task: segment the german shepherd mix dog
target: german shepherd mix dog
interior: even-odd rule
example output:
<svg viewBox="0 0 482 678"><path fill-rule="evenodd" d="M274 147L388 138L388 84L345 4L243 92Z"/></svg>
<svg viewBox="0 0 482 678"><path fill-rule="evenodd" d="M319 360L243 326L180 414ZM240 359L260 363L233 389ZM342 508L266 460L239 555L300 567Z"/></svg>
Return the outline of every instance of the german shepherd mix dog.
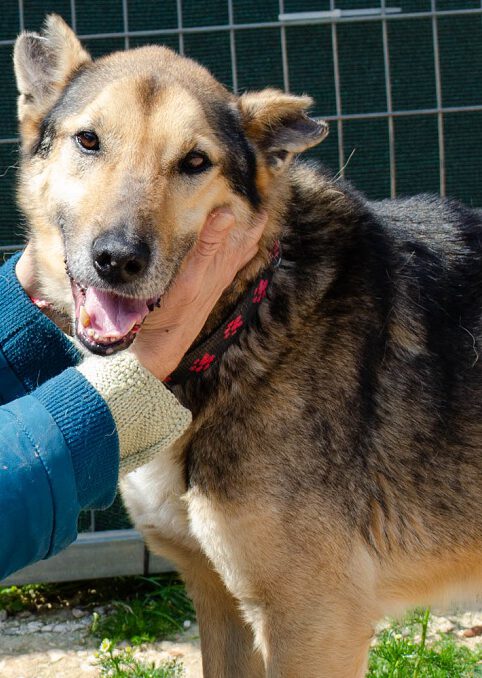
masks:
<svg viewBox="0 0 482 678"><path fill-rule="evenodd" d="M221 328L237 337L219 352L206 350L190 367L191 377L173 383L174 392L193 412L192 427L170 451L128 477L122 490L132 517L152 548L176 563L192 595L200 624L205 678L351 678L364 676L375 621L406 607L480 593L482 578L482 362L479 357L482 334L482 223L480 215L456 202L427 196L372 204L350 186L310 163L294 162L294 155L324 139L327 127L305 115L311 100L269 89L235 98L199 65L157 45L116 53L93 62L65 22L51 15L42 34L22 33L15 47L22 153L19 199L28 221L44 295L63 312L75 313L77 337L93 353L109 353L128 347L147 313L167 289L210 211L228 205L248 230L261 207L270 215L258 254L222 298L199 339L201 350ZM251 294L256 310L227 323ZM269 258L279 240L282 262L275 270Z"/></svg>

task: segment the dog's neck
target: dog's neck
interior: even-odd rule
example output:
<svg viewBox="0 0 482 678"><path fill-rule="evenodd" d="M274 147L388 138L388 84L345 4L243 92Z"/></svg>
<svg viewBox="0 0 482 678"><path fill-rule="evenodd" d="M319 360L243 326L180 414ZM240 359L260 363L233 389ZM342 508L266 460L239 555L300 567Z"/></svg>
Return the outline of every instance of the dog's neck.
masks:
<svg viewBox="0 0 482 678"><path fill-rule="evenodd" d="M233 343L238 343L240 334L250 327L258 315L258 309L270 292L270 285L276 270L281 264L281 247L279 241L276 241L270 256L270 261L268 267L264 268L227 315L223 317L221 322L214 331L191 346L191 347L175 370L164 381L171 387L182 386L188 381L198 378L202 378L205 372L218 366L224 354Z"/></svg>

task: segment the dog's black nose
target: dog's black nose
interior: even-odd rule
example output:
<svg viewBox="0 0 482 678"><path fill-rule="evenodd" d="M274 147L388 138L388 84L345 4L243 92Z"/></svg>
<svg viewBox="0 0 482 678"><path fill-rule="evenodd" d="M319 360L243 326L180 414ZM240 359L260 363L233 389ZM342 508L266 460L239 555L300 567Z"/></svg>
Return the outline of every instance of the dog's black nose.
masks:
<svg viewBox="0 0 482 678"><path fill-rule="evenodd" d="M142 275L148 266L150 255L150 248L144 241L130 238L123 233L112 231L101 235L93 242L92 251L94 267L101 278L112 284L126 283L131 282Z"/></svg>

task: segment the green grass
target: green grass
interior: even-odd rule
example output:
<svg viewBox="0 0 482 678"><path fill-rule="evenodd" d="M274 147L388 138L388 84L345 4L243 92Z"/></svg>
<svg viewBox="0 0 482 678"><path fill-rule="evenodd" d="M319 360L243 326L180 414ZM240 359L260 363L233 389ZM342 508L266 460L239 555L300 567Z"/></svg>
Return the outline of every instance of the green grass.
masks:
<svg viewBox="0 0 482 678"><path fill-rule="evenodd" d="M161 575L153 578L135 577L122 577L81 582L71 582L51 584L41 584L5 587L0 587L0 609L6 609L8 613L12 615L25 610L35 612L80 606L90 609L100 605L111 605L113 600L128 602L137 599L141 600L149 598L157 590L166 587L165 594L168 598L172 592L175 598L180 589L184 590L178 578L172 575Z"/></svg>
<svg viewBox="0 0 482 678"><path fill-rule="evenodd" d="M401 623L394 622L379 634L376 645L371 649L368 678L482 678L482 646L474 651L458 643L454 637L445 634L438 640L432 643L427 643L427 634L430 617L430 610L421 610L413 613Z"/></svg>
<svg viewBox="0 0 482 678"><path fill-rule="evenodd" d="M126 640L135 645L161 639L174 634L183 630L183 623L187 620L191 621L196 618L192 604L185 591L184 585L173 577L165 578L143 579L148 588L127 600L113 601L115 611L105 617L95 616L92 628L93 633L102 638L108 638L115 643L121 641Z"/></svg>
<svg viewBox="0 0 482 678"><path fill-rule="evenodd" d="M102 678L182 678L184 674L183 666L176 660L166 661L157 666L153 663L145 663L135 658L132 654L131 648L126 648L122 650L117 650L113 642L106 639L101 644L98 654L97 665L100 669Z"/></svg>

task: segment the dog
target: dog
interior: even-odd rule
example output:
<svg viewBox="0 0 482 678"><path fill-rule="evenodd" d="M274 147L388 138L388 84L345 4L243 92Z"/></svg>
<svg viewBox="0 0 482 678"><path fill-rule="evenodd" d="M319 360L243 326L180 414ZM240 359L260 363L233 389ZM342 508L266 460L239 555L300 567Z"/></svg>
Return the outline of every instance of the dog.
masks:
<svg viewBox="0 0 482 678"><path fill-rule="evenodd" d="M61 18L50 15L41 34L24 33L17 39L14 60L19 93L18 109L22 147L18 197L28 223L44 296L63 312L75 315L76 334L88 351L105 354L128 348L143 320L168 287L210 212L218 206L230 206L239 224L248 229L261 208L269 215L258 254L237 276L216 307L187 362L169 386L194 414L191 427L168 452L127 477L122 489L131 516L153 550L173 560L186 582L199 619L205 678L357 678L364 675L375 622L385 615L400 614L406 607L470 596L481 590L482 367L480 355L482 292L482 222L479 214L452 200L430 196L371 202L344 181L312 163L299 161L296 155L323 140L328 126L306 114L312 100L270 89L234 97L201 66L160 46L147 46L93 60ZM104 315L117 310L115 325L107 328Z"/></svg>

